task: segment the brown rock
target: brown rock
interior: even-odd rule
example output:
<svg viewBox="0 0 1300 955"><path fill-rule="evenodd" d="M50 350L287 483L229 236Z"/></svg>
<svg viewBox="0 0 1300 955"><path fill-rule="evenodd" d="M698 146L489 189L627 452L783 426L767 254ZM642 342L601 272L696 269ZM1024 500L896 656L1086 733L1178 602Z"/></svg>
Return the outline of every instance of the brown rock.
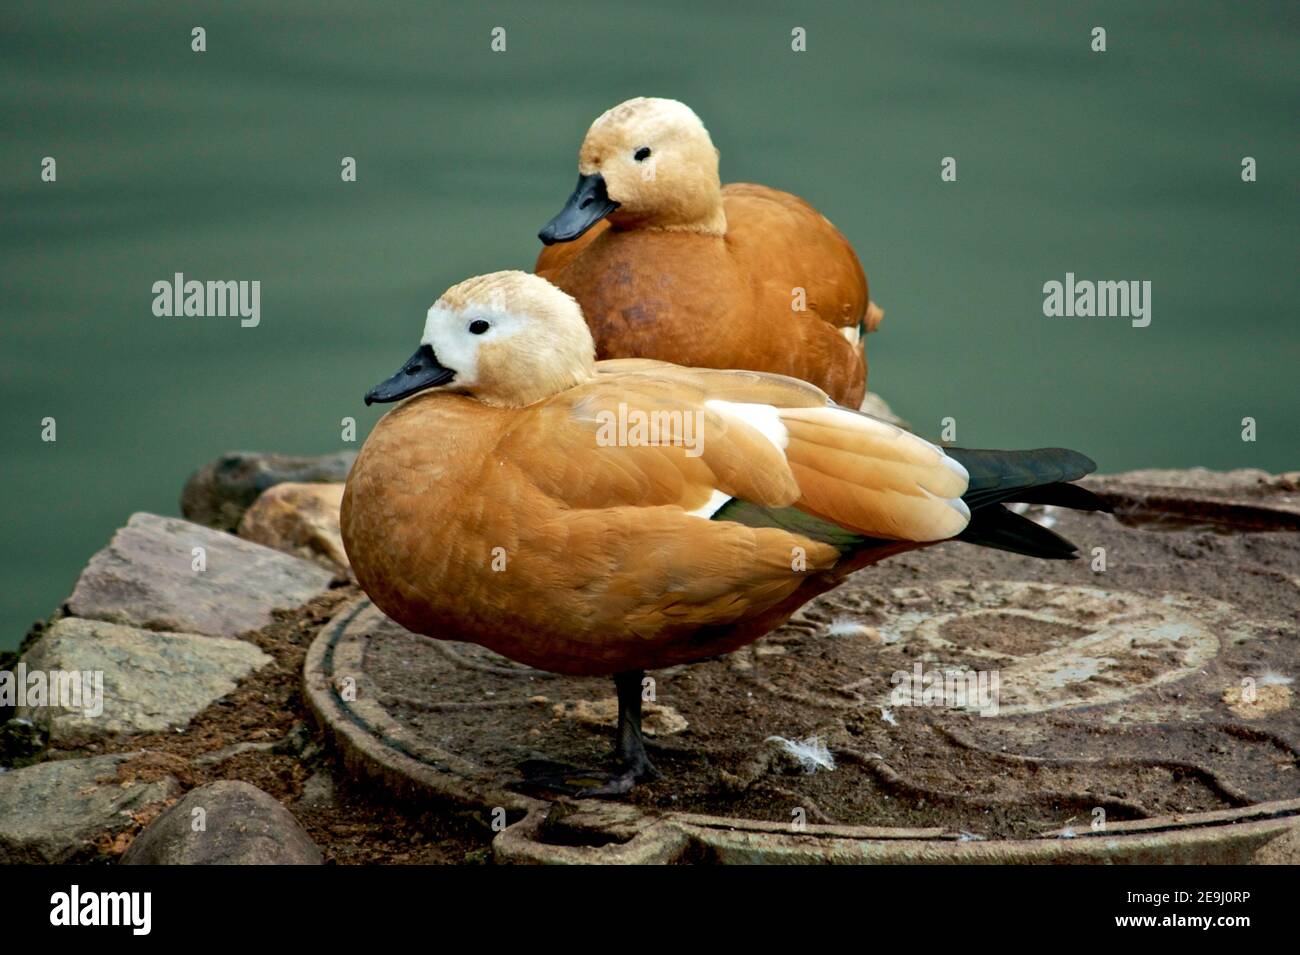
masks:
<svg viewBox="0 0 1300 955"><path fill-rule="evenodd" d="M148 629L231 637L270 624L272 609L298 607L328 588L333 576L328 570L261 545L174 518L138 512L114 536L109 545L95 555L83 571L67 604L71 615Z"/></svg>
<svg viewBox="0 0 1300 955"><path fill-rule="evenodd" d="M357 453L347 451L316 457L307 457L249 452L228 452L197 471L187 481L180 500L182 514L191 521L221 530L234 531L247 508L267 489L282 483L344 482Z"/></svg>
<svg viewBox="0 0 1300 955"><path fill-rule="evenodd" d="M291 813L272 797L254 786L241 781L221 780L193 790L150 824L132 843L122 858L122 864L167 865L277 864L282 865L318 865L323 863L322 854Z"/></svg>
<svg viewBox="0 0 1300 955"><path fill-rule="evenodd" d="M344 488L342 484L283 483L272 487L261 495L240 521L238 533L241 537L314 562L333 570L351 571L342 541L340 527L340 510Z"/></svg>

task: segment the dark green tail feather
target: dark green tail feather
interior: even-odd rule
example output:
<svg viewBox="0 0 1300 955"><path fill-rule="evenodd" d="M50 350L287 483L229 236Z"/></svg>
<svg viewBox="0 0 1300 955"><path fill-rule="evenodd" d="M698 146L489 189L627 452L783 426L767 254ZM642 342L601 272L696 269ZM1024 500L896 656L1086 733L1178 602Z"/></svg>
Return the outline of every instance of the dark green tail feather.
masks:
<svg viewBox="0 0 1300 955"><path fill-rule="evenodd" d="M965 467L971 478L963 499L972 510L996 502L1021 500L1016 495L1027 490L1078 480L1095 470L1096 464L1084 455L1067 449L1049 448L1024 451L1001 451L948 448L945 452Z"/></svg>
<svg viewBox="0 0 1300 955"><path fill-rule="evenodd" d="M1095 469L1095 462L1078 452L1056 448L1021 451L995 451L948 448L945 452L963 465L971 475L968 489L963 498L972 512L971 523L955 539L978 545L1044 559L1076 559L1078 549L1064 538L1001 505L1005 503L1047 504L1080 510L1109 511L1108 505L1090 491L1068 482L1081 478ZM731 521L753 527L771 527L786 530L833 546L845 554L894 543L856 534L831 522L792 508L767 508L733 498L717 511L711 519Z"/></svg>

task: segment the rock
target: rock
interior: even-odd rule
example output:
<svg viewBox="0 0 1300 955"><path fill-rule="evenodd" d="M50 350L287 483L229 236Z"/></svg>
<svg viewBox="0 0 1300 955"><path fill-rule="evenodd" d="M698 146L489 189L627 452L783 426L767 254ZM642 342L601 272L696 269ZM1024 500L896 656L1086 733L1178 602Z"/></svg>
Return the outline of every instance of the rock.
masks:
<svg viewBox="0 0 1300 955"><path fill-rule="evenodd" d="M156 778L136 778L118 771L140 754L115 754L98 757L47 762L0 774L0 864L45 864L81 861L105 851L116 835L129 831L158 812L165 803L179 794L179 783L172 775L158 774Z"/></svg>
<svg viewBox="0 0 1300 955"><path fill-rule="evenodd" d="M13 718L0 724L0 766L23 765L39 756L48 745L48 735L42 727L32 720L24 718Z"/></svg>
<svg viewBox="0 0 1300 955"><path fill-rule="evenodd" d="M264 492L245 513L239 524L238 533L241 537L317 563L330 569L350 572L350 565L342 541L340 527L340 510L344 488L343 484L320 484L282 483Z"/></svg>
<svg viewBox="0 0 1300 955"><path fill-rule="evenodd" d="M271 796L246 782L225 780L208 784L192 791L159 817L134 840L122 858L122 863L130 865L301 864L314 865L323 864L322 854L290 812Z"/></svg>
<svg viewBox="0 0 1300 955"><path fill-rule="evenodd" d="M71 615L149 629L231 637L269 624L273 608L297 608L328 588L332 575L325 569L258 544L174 518L137 513L115 534L109 545L94 556L83 571L67 604ZM196 570L195 548L202 548L202 570Z"/></svg>
<svg viewBox="0 0 1300 955"><path fill-rule="evenodd" d="M1260 848L1254 855L1254 863L1262 865L1300 865L1300 825L1290 829Z"/></svg>
<svg viewBox="0 0 1300 955"><path fill-rule="evenodd" d="M1275 475L1256 469L1213 471L1203 468L1180 469L1146 469L1089 478L1083 483L1109 503L1120 517L1138 522L1155 520L1185 524L1212 524L1250 530L1300 530L1300 488L1293 473Z"/></svg>
<svg viewBox="0 0 1300 955"><path fill-rule="evenodd" d="M213 702L234 690L239 679L272 661L270 657L251 644L241 640L193 634L150 631L94 620L66 618L58 619L21 661L28 671L95 674L96 692L83 678L78 706L63 706L53 699L38 707L19 707L16 713L47 729L51 742L72 746L115 734L158 731L182 726Z"/></svg>
<svg viewBox="0 0 1300 955"><path fill-rule="evenodd" d="M243 514L265 490L282 483L344 482L356 456L354 450L317 457L306 457L248 452L228 452L194 473L187 481L180 500L182 514L194 522L221 530L232 531L237 527Z"/></svg>
<svg viewBox="0 0 1300 955"><path fill-rule="evenodd" d="M1097 480L1151 488L1174 488L1222 493L1254 488L1269 485L1274 477L1265 471L1257 469L1239 469L1228 471L1215 471L1201 467L1183 469L1143 469L1108 475L1099 475Z"/></svg>
<svg viewBox="0 0 1300 955"><path fill-rule="evenodd" d="M315 773L304 782L297 804L305 807L316 808L327 808L335 805L335 788L333 780L329 773L322 770Z"/></svg>
<svg viewBox="0 0 1300 955"><path fill-rule="evenodd" d="M283 755L303 756L304 760L313 742L313 730L305 721L299 721L294 723L288 733L281 739L275 742L272 752Z"/></svg>

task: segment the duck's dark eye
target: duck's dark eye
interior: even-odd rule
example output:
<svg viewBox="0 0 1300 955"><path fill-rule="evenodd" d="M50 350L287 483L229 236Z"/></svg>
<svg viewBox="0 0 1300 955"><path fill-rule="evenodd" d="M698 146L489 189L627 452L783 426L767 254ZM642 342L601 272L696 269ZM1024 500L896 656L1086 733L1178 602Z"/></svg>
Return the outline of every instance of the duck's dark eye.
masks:
<svg viewBox="0 0 1300 955"><path fill-rule="evenodd" d="M486 320L476 319L469 324L469 330L472 334L479 335L483 334L490 328L490 324Z"/></svg>
<svg viewBox="0 0 1300 955"><path fill-rule="evenodd" d="M643 146L637 149L634 154L634 159L639 162L649 158L651 154L651 148Z"/></svg>

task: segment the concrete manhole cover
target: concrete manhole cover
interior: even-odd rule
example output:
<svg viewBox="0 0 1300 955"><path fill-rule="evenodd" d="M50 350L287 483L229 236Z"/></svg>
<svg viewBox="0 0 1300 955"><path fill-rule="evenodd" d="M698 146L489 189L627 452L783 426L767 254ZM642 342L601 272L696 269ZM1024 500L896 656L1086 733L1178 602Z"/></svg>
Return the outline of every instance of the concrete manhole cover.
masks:
<svg viewBox="0 0 1300 955"><path fill-rule="evenodd" d="M556 676L520 666L478 647L410 635L362 599L345 610L317 637L305 671L309 699L348 757L351 768L404 793L454 799L508 823L494 844L501 859L533 861L862 861L1240 861L1300 819L1300 718L1289 683L1299 669L1300 537L1287 533L1227 534L1196 528L1151 532L1099 515L1068 514L1058 524L1085 552L1106 546L1110 557L1104 573L1086 561L1046 564L954 544L909 554L868 570L812 604L782 629L728 657L654 673L657 700L646 716L652 756L667 776L618 803L545 801L511 791L519 763L538 758L601 766L611 742L613 687L609 681ZM824 752L829 761L810 773L781 739Z"/></svg>

